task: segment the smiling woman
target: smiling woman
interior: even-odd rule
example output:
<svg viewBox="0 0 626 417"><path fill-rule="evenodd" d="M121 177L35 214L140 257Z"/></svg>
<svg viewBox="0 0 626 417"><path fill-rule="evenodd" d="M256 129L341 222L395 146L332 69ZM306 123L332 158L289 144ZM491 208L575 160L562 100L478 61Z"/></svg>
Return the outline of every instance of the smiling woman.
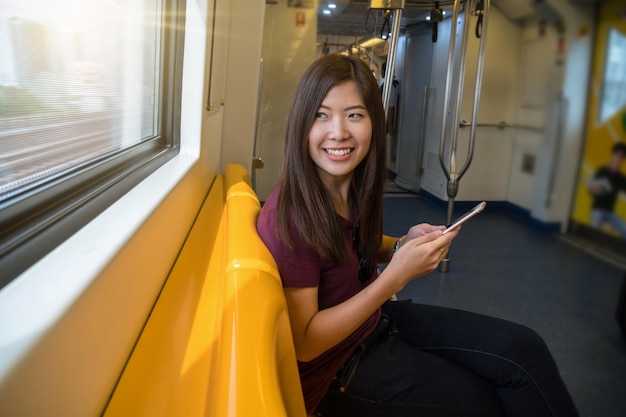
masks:
<svg viewBox="0 0 626 417"><path fill-rule="evenodd" d="M367 417L418 415L458 416L465 415L572 417L578 415L546 344L533 330L512 322L449 308L421 305L410 300L396 301L392 297L410 282L435 270L459 232L458 227L444 234L445 227L423 223L411 227L401 239L382 235L383 182L385 178L384 114L380 91L368 65L358 58L335 54L321 57L306 70L299 83L288 119L285 149L285 165L280 182L266 201L257 220L257 231L276 261L282 282L307 412L320 416L358 415ZM378 274L376 264L387 263L387 267Z"/></svg>

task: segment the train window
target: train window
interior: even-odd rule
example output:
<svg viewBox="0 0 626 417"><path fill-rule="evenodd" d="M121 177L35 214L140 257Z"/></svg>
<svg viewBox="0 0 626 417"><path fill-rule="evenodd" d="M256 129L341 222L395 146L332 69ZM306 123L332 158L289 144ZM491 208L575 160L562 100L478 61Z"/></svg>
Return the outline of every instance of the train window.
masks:
<svg viewBox="0 0 626 417"><path fill-rule="evenodd" d="M177 147L184 12L184 0L59 0L7 0L0 7L0 272L0 288L96 215L175 154Z"/></svg>
<svg viewBox="0 0 626 417"><path fill-rule="evenodd" d="M611 28L608 33L604 71L600 109L600 121L604 121L611 117L622 108L626 105L626 35L614 28Z"/></svg>

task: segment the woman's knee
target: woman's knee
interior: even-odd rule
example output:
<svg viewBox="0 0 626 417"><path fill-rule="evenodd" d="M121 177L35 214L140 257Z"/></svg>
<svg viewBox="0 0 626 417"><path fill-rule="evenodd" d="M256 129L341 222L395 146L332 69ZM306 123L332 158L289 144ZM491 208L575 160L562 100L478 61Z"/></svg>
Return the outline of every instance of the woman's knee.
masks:
<svg viewBox="0 0 626 417"><path fill-rule="evenodd" d="M502 348L503 349L502 356L516 365L523 374L528 374L532 375L543 372L543 370L553 370L555 366L554 360L550 351L544 339L534 330L528 327L518 324L514 331L509 333L508 338Z"/></svg>
<svg viewBox="0 0 626 417"><path fill-rule="evenodd" d="M532 356L547 353L549 351L544 339L535 330L521 324L517 324L515 331L511 333L511 337L509 341L510 347L513 351L519 351L523 356L530 355Z"/></svg>

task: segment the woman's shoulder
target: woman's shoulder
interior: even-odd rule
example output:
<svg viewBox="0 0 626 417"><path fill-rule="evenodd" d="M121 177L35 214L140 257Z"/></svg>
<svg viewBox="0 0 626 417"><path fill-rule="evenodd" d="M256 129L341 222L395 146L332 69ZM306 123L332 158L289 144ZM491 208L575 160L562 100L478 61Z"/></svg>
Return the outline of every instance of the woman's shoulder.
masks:
<svg viewBox="0 0 626 417"><path fill-rule="evenodd" d="M257 230L263 240L271 239L275 237L275 233L277 225L277 207L280 184L278 184L263 203L257 220ZM272 232L271 234L267 232Z"/></svg>
<svg viewBox="0 0 626 417"><path fill-rule="evenodd" d="M278 199L280 190L280 185L277 185L270 193L264 202L263 200L260 214L259 219L261 219L261 216L266 217L271 213L276 211L278 203Z"/></svg>

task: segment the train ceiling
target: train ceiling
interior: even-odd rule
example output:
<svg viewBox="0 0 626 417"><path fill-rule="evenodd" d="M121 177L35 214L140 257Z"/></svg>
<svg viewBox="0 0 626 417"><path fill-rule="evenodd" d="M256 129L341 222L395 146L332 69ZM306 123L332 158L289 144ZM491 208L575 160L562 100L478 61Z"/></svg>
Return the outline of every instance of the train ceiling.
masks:
<svg viewBox="0 0 626 417"><path fill-rule="evenodd" d="M320 0L318 8L318 36L352 36L361 38L371 36L380 30L383 21L381 12L368 14L370 0ZM542 12L534 4L547 4L550 0L492 0L492 5L498 8L505 16L514 21L520 21L537 16ZM406 0L405 7L402 14L401 28L424 21L434 6L434 0ZM452 10L453 0L439 0L440 7L445 10ZM587 5L603 1L601 0L569 0L573 4ZM324 14L324 10L328 8L328 3L334 3L337 7L331 10L330 15Z"/></svg>

